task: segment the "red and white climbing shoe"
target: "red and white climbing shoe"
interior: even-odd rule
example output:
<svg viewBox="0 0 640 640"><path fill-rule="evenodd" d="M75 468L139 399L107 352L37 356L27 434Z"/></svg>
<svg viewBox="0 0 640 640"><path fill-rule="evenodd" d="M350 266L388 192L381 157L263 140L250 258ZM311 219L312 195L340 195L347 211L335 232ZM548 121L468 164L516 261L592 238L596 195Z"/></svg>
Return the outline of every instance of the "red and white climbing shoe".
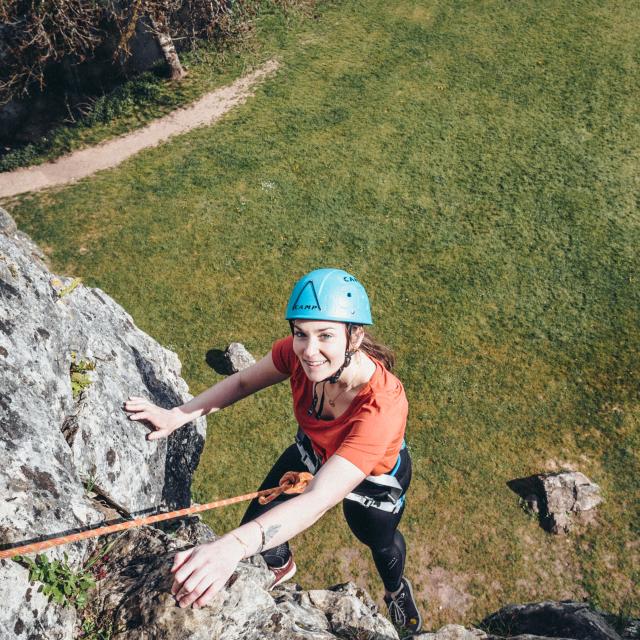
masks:
<svg viewBox="0 0 640 640"><path fill-rule="evenodd" d="M290 554L288 561L281 567L269 567L270 571L274 574L274 581L269 587L270 590L290 579L295 575L297 568L293 558L293 554Z"/></svg>

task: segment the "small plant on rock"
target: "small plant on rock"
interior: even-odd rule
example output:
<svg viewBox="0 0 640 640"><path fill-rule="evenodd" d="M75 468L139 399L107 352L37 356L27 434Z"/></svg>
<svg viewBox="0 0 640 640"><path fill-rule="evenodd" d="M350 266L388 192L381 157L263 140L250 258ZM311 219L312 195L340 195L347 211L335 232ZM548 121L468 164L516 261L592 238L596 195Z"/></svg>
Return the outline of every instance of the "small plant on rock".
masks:
<svg viewBox="0 0 640 640"><path fill-rule="evenodd" d="M79 633L76 635L84 640L110 640L125 630L119 627L113 619L113 614L99 609L99 598L92 598L83 609L79 623ZM94 551L84 566L85 571L90 572L96 581L96 588L98 595L100 590L100 581L107 577L109 573L107 564L110 560L110 552L121 538L125 536L127 532L122 532Z"/></svg>
<svg viewBox="0 0 640 640"><path fill-rule="evenodd" d="M91 494L93 492L97 482L97 474L93 473L88 476L84 483L85 491L87 494Z"/></svg>
<svg viewBox="0 0 640 640"><path fill-rule="evenodd" d="M115 635L122 630L118 629L113 621L110 622L100 621L98 616L89 615L82 620L80 637L84 640L111 640Z"/></svg>
<svg viewBox="0 0 640 640"><path fill-rule="evenodd" d="M71 383L73 398L77 400L80 396L84 389L91 385L93 381L87 372L94 370L96 366L94 362L82 360L76 361L76 352L71 352L72 360L70 368Z"/></svg>
<svg viewBox="0 0 640 640"><path fill-rule="evenodd" d="M74 278L68 285L62 288L57 291L59 298L61 298L69 294L82 282L81 278Z"/></svg>
<svg viewBox="0 0 640 640"><path fill-rule="evenodd" d="M43 583L39 591L58 604L67 606L82 607L86 603L88 591L95 586L95 580L87 570L74 571L68 564L68 556L65 551L63 561L57 560L49 560L45 554L38 554L34 560L24 556L18 556L14 559L28 566L30 583L37 581Z"/></svg>

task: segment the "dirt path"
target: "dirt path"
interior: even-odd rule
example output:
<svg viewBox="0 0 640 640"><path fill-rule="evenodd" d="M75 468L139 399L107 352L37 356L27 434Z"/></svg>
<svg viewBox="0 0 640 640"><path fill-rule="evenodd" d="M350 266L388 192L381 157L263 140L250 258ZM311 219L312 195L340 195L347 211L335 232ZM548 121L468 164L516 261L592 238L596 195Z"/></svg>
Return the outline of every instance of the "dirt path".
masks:
<svg viewBox="0 0 640 640"><path fill-rule="evenodd" d="M242 103L251 95L255 86L277 70L279 62L271 60L253 72L237 80L230 85L209 93L188 107L182 108L152 122L139 130L102 143L94 147L84 149L45 164L0 174L0 197L6 197L50 187L63 185L91 175L98 171L114 167L126 159L143 149L155 146L175 135L183 133L200 126L211 124L220 118L233 107Z"/></svg>

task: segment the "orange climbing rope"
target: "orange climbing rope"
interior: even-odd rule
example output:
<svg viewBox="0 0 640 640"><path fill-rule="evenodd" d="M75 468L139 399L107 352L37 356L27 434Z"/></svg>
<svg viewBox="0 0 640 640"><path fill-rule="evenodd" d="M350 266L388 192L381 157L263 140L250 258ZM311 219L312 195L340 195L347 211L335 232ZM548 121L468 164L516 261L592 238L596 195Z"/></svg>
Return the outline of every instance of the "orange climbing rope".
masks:
<svg viewBox="0 0 640 640"><path fill-rule="evenodd" d="M62 545L127 529L197 513L229 505L258 497L261 504L267 504L283 493L290 494L303 493L313 477L311 473L289 471L282 476L278 487L220 500L179 510L126 521L119 523L47 540L7 549L0 551L0 559L37 552L56 546Z"/></svg>

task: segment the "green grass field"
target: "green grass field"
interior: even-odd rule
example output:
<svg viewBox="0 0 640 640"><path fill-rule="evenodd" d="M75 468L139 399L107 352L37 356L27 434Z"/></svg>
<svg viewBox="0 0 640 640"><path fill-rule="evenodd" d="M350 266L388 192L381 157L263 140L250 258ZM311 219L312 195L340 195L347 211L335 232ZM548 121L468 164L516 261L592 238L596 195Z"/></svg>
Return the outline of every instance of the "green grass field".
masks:
<svg viewBox="0 0 640 640"><path fill-rule="evenodd" d="M640 615L640 353L638 271L640 142L639 5L628 0L617 3L543 1L538 3L350 0L322 5L317 18L262 17L254 46L255 59L277 54L283 68L247 102L214 127L198 130L69 188L4 202L21 227L48 251L54 269L106 290L131 313L138 325L181 356L184 377L195 394L220 378L206 363L206 353L238 339L258 357L289 330L282 316L292 282L317 266L340 266L356 274L371 294L377 338L395 348L410 404L408 440L414 459L414 480L402 526L410 549L408 568L432 629L446 622L476 622L505 603L569 598L586 599L618 615ZM199 502L252 490L295 433L287 385L279 385L210 418L209 437L192 489ZM565 537L549 536L521 508L508 480L561 468L577 468L601 485L605 498L594 525ZM300 584L311 589L354 578L382 600L369 553L351 536L338 507L294 541ZM235 526L243 510L235 507L205 517L217 532Z"/></svg>

